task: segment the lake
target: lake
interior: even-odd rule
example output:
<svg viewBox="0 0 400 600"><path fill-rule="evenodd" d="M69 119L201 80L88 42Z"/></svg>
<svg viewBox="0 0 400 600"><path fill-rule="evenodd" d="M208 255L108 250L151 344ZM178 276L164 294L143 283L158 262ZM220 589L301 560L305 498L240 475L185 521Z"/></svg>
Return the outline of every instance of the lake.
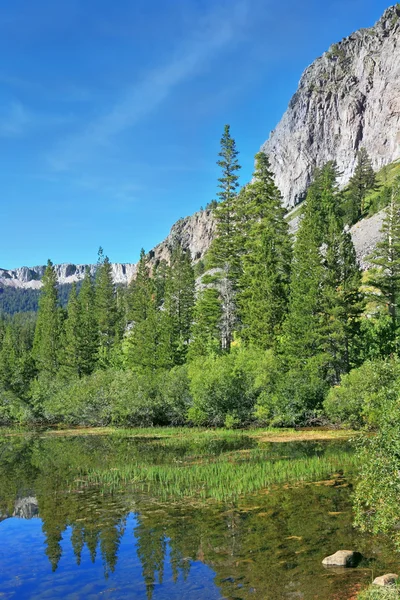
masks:
<svg viewBox="0 0 400 600"><path fill-rule="evenodd" d="M0 599L67 599L220 600L265 600L294 599L348 600L377 575L398 570L398 559L388 541L360 533L352 527L351 495L357 472L357 459L349 442L262 442L243 432L185 432L166 430L165 434L132 435L128 430L105 435L22 434L0 436ZM355 549L365 557L356 569L326 569L321 565L322 558L340 549Z"/></svg>

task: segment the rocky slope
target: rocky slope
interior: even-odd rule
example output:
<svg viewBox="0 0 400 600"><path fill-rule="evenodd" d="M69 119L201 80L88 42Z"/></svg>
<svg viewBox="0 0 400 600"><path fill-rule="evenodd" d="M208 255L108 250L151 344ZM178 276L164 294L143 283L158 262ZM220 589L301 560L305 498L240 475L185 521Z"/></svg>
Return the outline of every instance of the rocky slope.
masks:
<svg viewBox="0 0 400 600"><path fill-rule="evenodd" d="M333 46L304 71L298 89L293 97L285 114L262 148L269 156L278 187L282 192L286 206L293 206L303 198L314 169L330 160L336 160L342 174L340 184L346 184L354 171L357 151L360 147L365 147L372 159L376 170L400 157L400 4L386 10L374 27L360 30Z"/></svg>
<svg viewBox="0 0 400 600"><path fill-rule="evenodd" d="M153 266L158 262L164 259L168 261L170 256L170 251L175 241L179 242L185 249L190 250L192 258L195 262L202 259L211 242L214 231L214 224L210 210L203 210L189 217L184 218L175 223L166 239L149 252L150 265ZM39 289L43 286L41 281L46 266L37 266L35 267L23 267L12 270L0 269L0 287L10 287L24 289ZM77 282L83 279L87 266L94 275L97 265L89 265L61 264L55 266L59 285ZM136 264L128 263L112 263L114 282L118 284L128 284L135 275L136 271Z"/></svg>

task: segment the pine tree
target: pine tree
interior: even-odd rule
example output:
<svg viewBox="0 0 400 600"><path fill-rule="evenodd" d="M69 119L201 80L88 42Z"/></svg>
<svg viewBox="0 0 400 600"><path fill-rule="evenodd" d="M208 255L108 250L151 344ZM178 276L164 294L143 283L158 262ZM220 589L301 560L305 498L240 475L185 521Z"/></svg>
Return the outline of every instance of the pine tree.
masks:
<svg viewBox="0 0 400 600"><path fill-rule="evenodd" d="M189 361L199 356L206 356L210 354L218 354L221 350L221 330L220 332L222 313L222 307L220 294L218 290L213 287L207 287L199 293L195 303L191 336L191 342L189 348L188 355Z"/></svg>
<svg viewBox="0 0 400 600"><path fill-rule="evenodd" d="M80 367L82 374L87 375L91 374L94 370L96 366L98 354L98 331L95 310L95 292L92 279L88 267L85 274L79 293L79 298L80 324L81 328L80 335Z"/></svg>
<svg viewBox="0 0 400 600"><path fill-rule="evenodd" d="M165 299L165 293L168 271L168 265L166 260L162 260L156 264L153 270L153 278L155 287L156 299L156 303L157 307L163 306Z"/></svg>
<svg viewBox="0 0 400 600"><path fill-rule="evenodd" d="M0 353L0 382L6 390L13 390L17 360L15 349L15 343L11 323L6 327L2 343Z"/></svg>
<svg viewBox="0 0 400 600"><path fill-rule="evenodd" d="M322 302L323 326L321 331L322 339L321 346L326 355L325 377L332 386L339 383L342 375L347 373L358 364L360 351L360 319L363 308L363 298L360 291L361 281L361 274L350 232L342 227L341 223L332 218L326 243L323 265L324 269L324 274L322 282Z"/></svg>
<svg viewBox="0 0 400 600"><path fill-rule="evenodd" d="M115 341L118 339L118 332L120 316L117 305L115 286L113 280L112 271L112 267L108 257L103 258L103 253L100 247L99 254L99 261L96 274L95 291L95 309L98 331L98 348L99 364L103 367L107 367L111 361L111 356Z"/></svg>
<svg viewBox="0 0 400 600"><path fill-rule="evenodd" d="M383 239L377 245L373 254L369 259L375 267L375 271L371 274L370 283L379 290L380 298L377 300L382 300L386 303L392 324L392 338L394 341L397 335L398 323L398 300L400 292L400 178L398 178L393 185L391 200L382 227Z"/></svg>
<svg viewBox="0 0 400 600"><path fill-rule="evenodd" d="M158 306L157 291L154 279L151 278L144 249L142 249L136 277L130 285L128 301L128 319L130 323L130 331L123 343L126 365L130 368L143 368L153 370L172 366L171 345L171 326L169 317L165 310Z"/></svg>
<svg viewBox="0 0 400 600"><path fill-rule="evenodd" d="M234 274L236 249L235 245L236 223L236 203L237 189L239 186L239 177L237 173L241 168L238 162L238 152L236 148L235 140L231 137L229 125L225 125L224 133L221 139L221 148L217 164L222 171L218 186L220 191L217 194L219 201L214 210L214 216L216 223L216 238L212 246L211 252L213 260L217 266L223 267L227 267L230 275Z"/></svg>
<svg viewBox="0 0 400 600"><path fill-rule="evenodd" d="M237 321L236 291L238 279L240 275L240 247L238 243L241 238L238 227L237 212L237 189L239 185L239 178L237 173L241 168L238 162L238 153L235 142L230 133L230 126L226 124L221 141L221 149L217 163L222 172L219 182L219 189L218 196L220 201L213 211L216 224L216 236L210 248L209 257L210 264L221 269L220 277L221 281L220 290L223 310L221 332L223 349L229 351Z"/></svg>
<svg viewBox="0 0 400 600"><path fill-rule="evenodd" d="M348 214L347 218L350 224L354 223L362 217L365 213L365 200L368 192L376 189L377 185L376 175L372 166L372 162L365 148L361 148L358 152L357 157L357 162L354 174L353 175L349 182L349 201Z"/></svg>
<svg viewBox="0 0 400 600"><path fill-rule="evenodd" d="M339 172L335 161L330 161L322 167L315 170L314 177L312 184L309 188L307 195L305 210L305 216L309 216L313 220L315 227L315 233L320 244L324 243L328 235L330 223L332 218L338 222L342 222L343 214L343 199L341 194L338 189L337 181Z"/></svg>
<svg viewBox="0 0 400 600"><path fill-rule="evenodd" d="M174 364L184 364L190 339L193 316L193 310L195 298L195 284L193 266L192 268L190 252L184 251L179 243L175 243L172 249L171 256L171 262L166 281L165 292L165 310L169 320L169 324L171 339L171 351L173 358Z"/></svg>
<svg viewBox="0 0 400 600"><path fill-rule="evenodd" d="M295 242L290 291L289 313L285 325L285 335L283 339L283 353L289 368L302 369L309 363L314 372L327 383L333 384L338 383L342 374L347 373L357 360L357 346L360 314L362 310L362 298L360 294L360 273L354 248L349 231L343 229L342 212L342 195L338 192L336 183L337 171L334 163L329 163L316 173L316 178L308 192L304 214Z"/></svg>
<svg viewBox="0 0 400 600"><path fill-rule="evenodd" d="M282 339L282 351L289 367L304 363L314 356L316 363L321 354L321 325L320 321L321 309L321 283L323 275L323 268L320 250L320 234L317 222L312 217L312 212L308 211L300 225L294 246L290 288L288 316L284 324L284 335Z"/></svg>
<svg viewBox="0 0 400 600"><path fill-rule="evenodd" d="M162 310L158 309L155 302L155 293L149 299L149 304L146 311L146 318L139 322L133 323L130 331L123 343L125 358L125 363L128 368L136 368L138 367L154 371L158 369L169 368L172 366L170 324L167 314Z"/></svg>
<svg viewBox="0 0 400 600"><path fill-rule="evenodd" d="M285 210L282 206L280 193L275 185L267 156L263 153L257 153L256 158L255 180L246 189L246 222L250 224L245 243L246 252L243 257L243 272L240 282L240 291L238 300L242 325L241 335L245 340L264 349L273 346L280 332L283 321L287 312L292 251L288 225L285 219Z"/></svg>
<svg viewBox="0 0 400 600"><path fill-rule="evenodd" d="M58 305L57 284L57 279L55 270L51 261L49 260L42 280L43 284L40 297L38 314L33 346L33 355L39 372L50 376L54 376L58 373L59 365L59 357L61 326L61 321L60 310Z"/></svg>
<svg viewBox="0 0 400 600"><path fill-rule="evenodd" d="M128 321L132 322L136 324L146 320L149 310L152 306L152 297L157 291L154 285L150 278L150 272L147 263L146 253L142 248L136 276L132 281L129 287L128 294ZM157 305L159 305L160 298L157 296ZM162 296L164 295L164 291L162 291Z"/></svg>
<svg viewBox="0 0 400 600"><path fill-rule="evenodd" d="M83 373L82 366L82 358L81 353L83 345L81 336L82 332L81 313L77 293L76 283L73 283L70 292L67 308L67 317L64 322L62 341L62 347L60 353L60 361L64 373L68 376L75 375L81 377Z"/></svg>

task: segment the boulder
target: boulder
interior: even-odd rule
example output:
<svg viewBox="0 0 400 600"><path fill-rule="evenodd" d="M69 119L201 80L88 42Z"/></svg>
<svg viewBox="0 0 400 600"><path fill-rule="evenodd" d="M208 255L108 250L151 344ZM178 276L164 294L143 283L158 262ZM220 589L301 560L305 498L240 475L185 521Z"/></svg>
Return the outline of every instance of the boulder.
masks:
<svg viewBox="0 0 400 600"><path fill-rule="evenodd" d="M373 582L374 585L383 586L390 586L395 584L398 579L398 575L390 573L391 574L386 574L375 578Z"/></svg>
<svg viewBox="0 0 400 600"><path fill-rule="evenodd" d="M341 567L352 567L356 566L359 561L361 557L359 553L353 551L347 550L340 550L334 554L324 558L322 562L324 566Z"/></svg>

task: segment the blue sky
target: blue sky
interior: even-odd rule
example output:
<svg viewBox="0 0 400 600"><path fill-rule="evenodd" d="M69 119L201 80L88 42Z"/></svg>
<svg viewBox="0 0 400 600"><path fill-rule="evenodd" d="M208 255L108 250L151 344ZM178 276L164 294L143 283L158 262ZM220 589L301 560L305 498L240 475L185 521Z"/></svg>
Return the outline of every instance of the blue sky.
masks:
<svg viewBox="0 0 400 600"><path fill-rule="evenodd" d="M3 0L0 4L0 180L1 223L0 268L44 264L49 257L55 262L94 263L100 244L113 262L136 262L141 246L148 250L165 237L175 220L192 213L215 197L218 168L215 164L224 123L229 123L240 153L242 184L251 176L253 157L281 117L305 67L337 41L359 28L371 26L389 5L388 0L270 0Z"/></svg>

